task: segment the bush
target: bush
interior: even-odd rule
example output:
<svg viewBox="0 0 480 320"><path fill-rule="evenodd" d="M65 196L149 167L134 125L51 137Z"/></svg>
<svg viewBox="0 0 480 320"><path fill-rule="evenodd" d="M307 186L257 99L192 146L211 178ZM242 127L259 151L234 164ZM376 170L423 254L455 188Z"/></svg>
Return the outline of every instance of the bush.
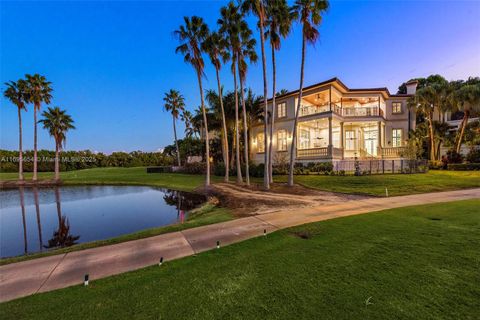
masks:
<svg viewBox="0 0 480 320"><path fill-rule="evenodd" d="M213 170L213 174L216 176L224 176L225 174L225 164L222 162L218 162L220 163L215 164Z"/></svg>
<svg viewBox="0 0 480 320"><path fill-rule="evenodd" d="M322 173L327 172L331 172L333 169L333 164L330 162L321 162L314 164L314 165L310 170L314 172Z"/></svg>
<svg viewBox="0 0 480 320"><path fill-rule="evenodd" d="M429 169L437 170L438 169L442 169L443 165L442 161L435 160L433 161L429 161L428 166Z"/></svg>
<svg viewBox="0 0 480 320"><path fill-rule="evenodd" d="M480 163L480 148L474 149L476 148L472 148L466 157L466 160L471 163Z"/></svg>
<svg viewBox="0 0 480 320"><path fill-rule="evenodd" d="M459 171L479 170L480 170L480 163L465 163L463 164L448 164L448 170Z"/></svg>
<svg viewBox="0 0 480 320"><path fill-rule="evenodd" d="M146 169L147 173L168 173L172 172L172 167L170 166L163 166L159 167L149 167Z"/></svg>
<svg viewBox="0 0 480 320"><path fill-rule="evenodd" d="M458 153L454 150L448 150L447 153L447 163L449 164L458 163L462 163L463 161L463 156L459 153Z"/></svg>
<svg viewBox="0 0 480 320"><path fill-rule="evenodd" d="M179 173L194 174L202 174L206 173L206 163L202 162L197 162L193 163L188 163L186 164L178 170Z"/></svg>

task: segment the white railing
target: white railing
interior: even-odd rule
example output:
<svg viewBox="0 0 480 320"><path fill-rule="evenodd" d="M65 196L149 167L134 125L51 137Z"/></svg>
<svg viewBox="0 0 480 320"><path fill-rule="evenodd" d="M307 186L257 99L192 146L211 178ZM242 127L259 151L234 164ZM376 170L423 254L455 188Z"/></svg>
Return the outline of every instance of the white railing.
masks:
<svg viewBox="0 0 480 320"><path fill-rule="evenodd" d="M356 107L343 108L343 110L342 115L346 117L359 117L378 116L383 115L383 113L381 109L377 106L375 107Z"/></svg>
<svg viewBox="0 0 480 320"><path fill-rule="evenodd" d="M383 147L382 150L382 157L385 158L401 158L405 150L405 147Z"/></svg>
<svg viewBox="0 0 480 320"><path fill-rule="evenodd" d="M325 112L330 111L330 109L328 105L323 105L319 106L313 105L301 105L300 108L300 116L304 116L321 113Z"/></svg>
<svg viewBox="0 0 480 320"><path fill-rule="evenodd" d="M327 147L323 147L321 148L299 149L297 151L297 157L300 158L328 158L329 156L328 149Z"/></svg>

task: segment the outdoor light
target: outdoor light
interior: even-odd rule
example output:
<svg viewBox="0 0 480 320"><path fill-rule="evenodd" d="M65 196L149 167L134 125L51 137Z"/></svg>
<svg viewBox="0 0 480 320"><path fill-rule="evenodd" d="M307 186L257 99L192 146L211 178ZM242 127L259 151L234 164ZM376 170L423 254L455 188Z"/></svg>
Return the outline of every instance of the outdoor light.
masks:
<svg viewBox="0 0 480 320"><path fill-rule="evenodd" d="M160 267L163 263L163 257L161 257L159 261L159 265Z"/></svg>
<svg viewBox="0 0 480 320"><path fill-rule="evenodd" d="M84 279L84 286L88 286L89 282L89 274L85 274Z"/></svg>
<svg viewBox="0 0 480 320"><path fill-rule="evenodd" d="M267 234L267 230L265 228L264 230L264 236L268 235Z"/></svg>
<svg viewBox="0 0 480 320"><path fill-rule="evenodd" d="M220 241L217 241L216 246L218 250L220 247Z"/></svg>

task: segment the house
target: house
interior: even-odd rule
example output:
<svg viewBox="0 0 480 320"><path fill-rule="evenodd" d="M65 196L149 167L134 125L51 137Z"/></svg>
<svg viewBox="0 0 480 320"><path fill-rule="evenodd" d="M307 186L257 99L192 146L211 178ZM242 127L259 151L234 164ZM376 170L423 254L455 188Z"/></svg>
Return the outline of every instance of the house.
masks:
<svg viewBox="0 0 480 320"><path fill-rule="evenodd" d="M407 94L391 94L387 88L370 88L358 89L348 88L338 77L304 88L297 127L296 161L305 163L310 162L335 162L351 159L401 159L408 136L409 131L415 129L416 121L415 110L409 110L407 103L408 98L414 94L418 83L413 81L407 83ZM292 140L293 128L298 97L298 90L276 96L273 141L273 159L280 157L289 157ZM257 163L262 163L264 159L265 146L264 141L263 124L260 123L250 128L251 159ZM272 107L270 98L269 103L270 113Z"/></svg>

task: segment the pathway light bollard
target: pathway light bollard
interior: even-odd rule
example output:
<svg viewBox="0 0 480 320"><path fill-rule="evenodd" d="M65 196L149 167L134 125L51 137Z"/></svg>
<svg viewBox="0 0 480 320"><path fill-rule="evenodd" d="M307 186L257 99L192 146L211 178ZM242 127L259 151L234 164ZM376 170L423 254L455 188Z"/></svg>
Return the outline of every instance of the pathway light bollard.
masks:
<svg viewBox="0 0 480 320"><path fill-rule="evenodd" d="M84 279L84 286L88 286L89 282L89 274L85 274Z"/></svg>
<svg viewBox="0 0 480 320"><path fill-rule="evenodd" d="M386 197L390 196L388 195L388 191L387 186L385 189Z"/></svg>
<svg viewBox="0 0 480 320"><path fill-rule="evenodd" d="M159 264L157 265L162 266L163 262L163 257L160 257Z"/></svg>
<svg viewBox="0 0 480 320"><path fill-rule="evenodd" d="M267 230L265 228L264 230L264 236L268 235L267 234Z"/></svg>
<svg viewBox="0 0 480 320"><path fill-rule="evenodd" d="M220 247L220 241L217 241L216 244L216 248L219 249Z"/></svg>

